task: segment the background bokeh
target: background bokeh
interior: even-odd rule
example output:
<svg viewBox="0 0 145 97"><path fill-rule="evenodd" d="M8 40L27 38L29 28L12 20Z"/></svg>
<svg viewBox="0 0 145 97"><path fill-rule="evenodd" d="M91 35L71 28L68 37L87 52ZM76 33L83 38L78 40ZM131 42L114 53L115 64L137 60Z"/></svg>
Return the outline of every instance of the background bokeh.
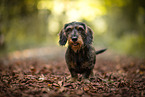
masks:
<svg viewBox="0 0 145 97"><path fill-rule="evenodd" d="M0 0L0 55L2 56L9 53L22 50L35 48L50 47L56 47L56 48L60 47L58 44L58 34L64 24L70 22L74 21L78 21L83 22L90 26L94 32L94 40L93 44L97 48L107 48L122 55L126 55L138 57L145 58L145 4L145 0Z"/></svg>

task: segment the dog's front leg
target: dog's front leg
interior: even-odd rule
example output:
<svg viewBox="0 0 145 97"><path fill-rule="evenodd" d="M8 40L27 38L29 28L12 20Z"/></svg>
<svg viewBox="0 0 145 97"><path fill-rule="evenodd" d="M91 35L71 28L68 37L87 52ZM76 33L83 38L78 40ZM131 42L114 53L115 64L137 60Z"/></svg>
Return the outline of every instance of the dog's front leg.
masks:
<svg viewBox="0 0 145 97"><path fill-rule="evenodd" d="M93 73L92 69L87 69L89 70L85 70L87 71L83 73L83 79L84 77L83 81L86 83L90 83L89 79L90 78L88 77L93 75Z"/></svg>
<svg viewBox="0 0 145 97"><path fill-rule="evenodd" d="M71 74L71 80L69 81L74 82L77 80L78 76L78 74L73 70L75 69L69 68L69 70Z"/></svg>

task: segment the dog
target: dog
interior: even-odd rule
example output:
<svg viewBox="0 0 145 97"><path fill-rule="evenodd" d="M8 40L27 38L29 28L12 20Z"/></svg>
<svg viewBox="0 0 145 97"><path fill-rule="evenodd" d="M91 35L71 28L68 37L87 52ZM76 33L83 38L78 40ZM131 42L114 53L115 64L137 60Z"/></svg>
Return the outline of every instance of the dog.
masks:
<svg viewBox="0 0 145 97"><path fill-rule="evenodd" d="M105 51L107 49L98 50L100 51L95 51L94 47L92 46L93 36L93 32L85 23L79 22L73 22L65 24L61 31L59 33L59 43L62 47L63 46L67 43L68 40L68 46L67 50L65 54L65 59L69 70L71 74L71 80L72 82L76 81L78 77L78 73L83 75L84 81L89 83L90 82L89 79L90 76L93 76L93 70L96 60L96 54L99 54Z"/></svg>

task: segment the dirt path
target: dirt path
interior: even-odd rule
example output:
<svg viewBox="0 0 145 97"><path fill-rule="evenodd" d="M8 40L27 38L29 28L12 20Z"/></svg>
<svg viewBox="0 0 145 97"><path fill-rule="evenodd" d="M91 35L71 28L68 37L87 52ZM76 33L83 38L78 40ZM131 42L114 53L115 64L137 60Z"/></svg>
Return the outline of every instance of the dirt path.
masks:
<svg viewBox="0 0 145 97"><path fill-rule="evenodd" d="M96 64L94 69L95 75L95 77L90 79L91 83L87 84L82 81L81 82L82 77L83 76L79 75L78 81L74 83L69 82L70 76L70 74L66 66L66 64L64 60L64 57L58 57L51 59L47 60L43 60L43 58L32 58L20 60L11 61L5 65L1 62L0 67L0 97L27 97L31 96L40 97L69 97L76 96L87 97L92 96L96 97L103 96L117 96L115 97L122 96L128 97L131 96L141 96L145 96L145 61L143 60L133 58L121 57L113 57L109 58L104 56L101 56L97 58L97 64Z"/></svg>

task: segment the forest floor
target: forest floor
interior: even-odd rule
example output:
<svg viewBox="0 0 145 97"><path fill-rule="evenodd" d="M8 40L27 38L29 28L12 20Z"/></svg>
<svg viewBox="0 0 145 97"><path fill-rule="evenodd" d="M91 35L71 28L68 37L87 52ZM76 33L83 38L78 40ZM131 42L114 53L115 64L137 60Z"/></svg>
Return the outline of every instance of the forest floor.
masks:
<svg viewBox="0 0 145 97"><path fill-rule="evenodd" d="M97 61L94 70L94 74L95 74L94 78L90 78L91 83L85 83L81 80L82 76L80 74L77 81L73 83L69 81L70 79L70 74L66 65L64 58L64 53L63 55L54 57L47 60L47 57L40 58L38 57L33 58L15 59L10 59L6 58L1 59L0 64L0 97L34 97L32 96L39 97L91 97L89 96L94 97L111 96L116 97L122 96L129 97L133 96L134 97L145 97L145 60L141 59L122 56L107 55L107 51L106 53L97 56ZM56 54L60 54L58 53L56 52Z"/></svg>

